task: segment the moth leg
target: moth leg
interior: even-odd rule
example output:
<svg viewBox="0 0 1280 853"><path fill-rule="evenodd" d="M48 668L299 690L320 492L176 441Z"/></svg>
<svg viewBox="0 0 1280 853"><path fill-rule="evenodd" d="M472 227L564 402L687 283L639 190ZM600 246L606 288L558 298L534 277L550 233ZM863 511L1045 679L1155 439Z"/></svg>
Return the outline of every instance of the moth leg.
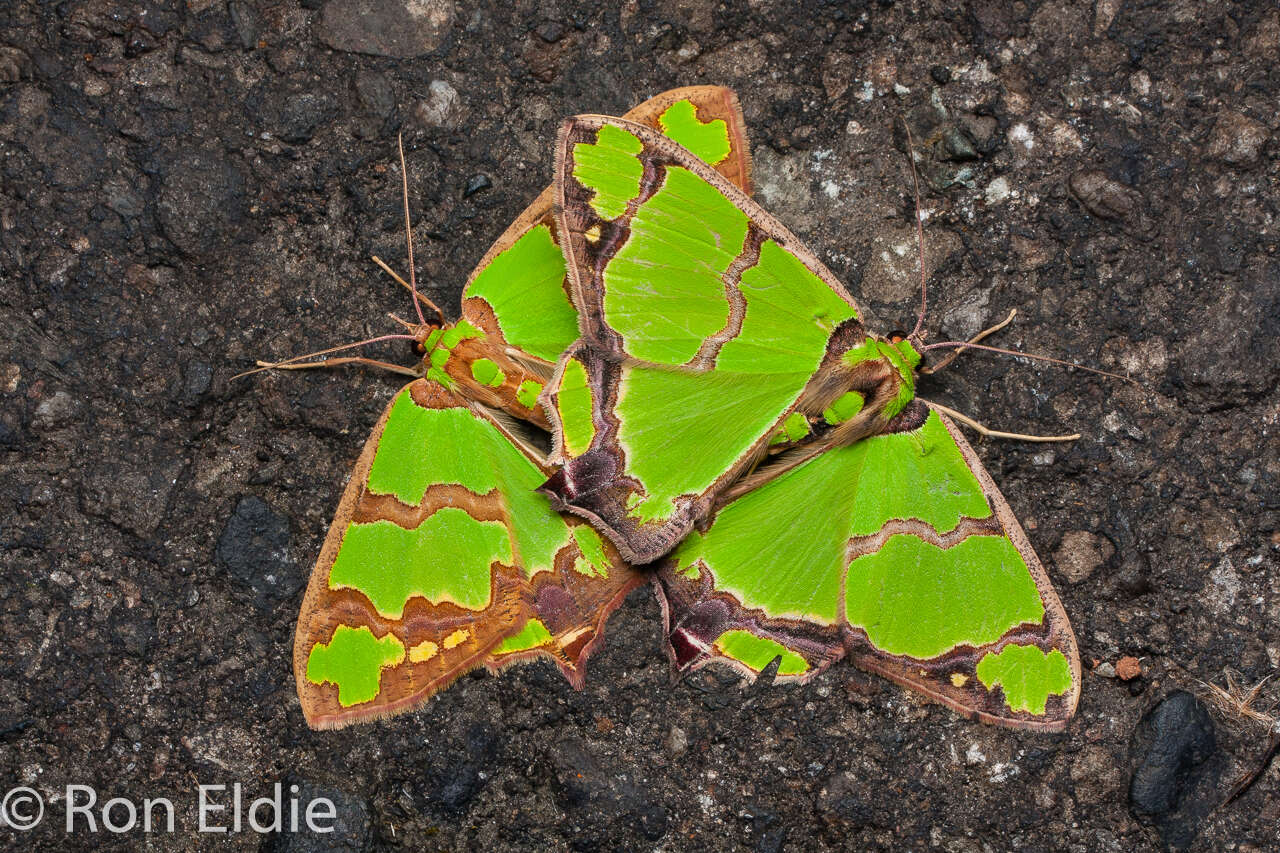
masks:
<svg viewBox="0 0 1280 853"><path fill-rule="evenodd" d="M980 332L966 343L974 344L1002 329L1012 322L1017 312L1015 308L1010 310L1008 316L1001 322ZM922 367L919 372L926 375L935 374L944 368L957 358L964 351L964 347L959 347L934 365Z"/></svg>
<svg viewBox="0 0 1280 853"><path fill-rule="evenodd" d="M973 429L981 435L992 438L1017 440L1040 443L1073 441L1081 438L1080 433L1052 436L1042 436L1007 432L991 429L972 418L935 402L921 399L928 406Z"/></svg>
<svg viewBox="0 0 1280 853"><path fill-rule="evenodd" d="M317 361L293 363L256 361L258 368L238 375L236 378L269 369L277 369L296 370L318 368L330 368L346 364L362 364L416 378L420 376L420 372L416 369L365 357L338 357Z"/></svg>

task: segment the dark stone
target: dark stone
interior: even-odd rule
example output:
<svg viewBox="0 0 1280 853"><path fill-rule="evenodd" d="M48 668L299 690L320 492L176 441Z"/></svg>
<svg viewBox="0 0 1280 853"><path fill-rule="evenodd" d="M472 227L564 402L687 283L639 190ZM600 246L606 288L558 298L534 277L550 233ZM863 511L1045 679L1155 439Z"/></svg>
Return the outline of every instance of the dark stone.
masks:
<svg viewBox="0 0 1280 853"><path fill-rule="evenodd" d="M1242 242L1235 237L1232 229L1226 228L1216 236L1216 264L1219 270L1224 273L1234 273L1239 272L1243 265L1245 247Z"/></svg>
<svg viewBox="0 0 1280 853"><path fill-rule="evenodd" d="M1067 184L1071 193L1089 213L1100 218L1119 222L1125 231L1143 239L1149 239L1154 236L1156 224L1145 214L1142 197L1137 191L1109 178L1102 170L1088 169L1074 173Z"/></svg>
<svg viewBox="0 0 1280 853"><path fill-rule="evenodd" d="M768 829L759 835L759 840L755 849L761 853L781 853L784 849L787 833L786 827L776 826Z"/></svg>
<svg viewBox="0 0 1280 853"><path fill-rule="evenodd" d="M18 48L9 46L0 46L0 83L14 83L22 79L30 79L32 70L32 62L30 57L24 52Z"/></svg>
<svg viewBox="0 0 1280 853"><path fill-rule="evenodd" d="M277 135L285 142L292 144L301 144L309 141L315 134L320 126L330 119L337 107L329 97L305 93L289 96L280 113Z"/></svg>
<svg viewBox="0 0 1280 853"><path fill-rule="evenodd" d="M669 817L666 809L659 801L651 799L646 799L635 807L634 814L638 823L640 834L648 841L658 841L667 833Z"/></svg>
<svg viewBox="0 0 1280 853"><path fill-rule="evenodd" d="M964 131L953 126L943 129L941 144L941 149L946 159L958 162L970 161L980 159L980 155L973 144Z"/></svg>
<svg viewBox="0 0 1280 853"><path fill-rule="evenodd" d="M154 535L163 521L183 466L181 459L167 456L167 452L150 441L144 441L126 450L117 449L115 458L102 461L86 479L80 495L80 506L86 514L101 518L143 539Z"/></svg>
<svg viewBox="0 0 1280 853"><path fill-rule="evenodd" d="M940 85L945 85L951 81L952 73L949 67L942 65L932 65L929 70L930 75L933 80Z"/></svg>
<svg viewBox="0 0 1280 853"><path fill-rule="evenodd" d="M145 210L145 200L128 185L117 184L105 188L107 206L123 218L128 219L140 216Z"/></svg>
<svg viewBox="0 0 1280 853"><path fill-rule="evenodd" d="M478 173L468 178L464 190L464 198L467 198L479 192L492 186L492 181L488 176L482 173Z"/></svg>
<svg viewBox="0 0 1280 853"><path fill-rule="evenodd" d="M322 41L337 50L407 59L432 52L440 45L454 23L456 12L453 0L421 0L412 4L413 9L403 0L330 0L323 7L318 35Z"/></svg>
<svg viewBox="0 0 1280 853"><path fill-rule="evenodd" d="M210 235L228 234L227 224L240 221L244 205L245 184L244 177L233 162L223 152L212 150L195 150L173 157L165 168L156 203L157 219L166 237L185 255L199 256L216 248L217 240Z"/></svg>
<svg viewBox="0 0 1280 853"><path fill-rule="evenodd" d="M134 28L127 33L125 41L125 57L134 58L154 50L158 46L155 37L145 30L138 28Z"/></svg>
<svg viewBox="0 0 1280 853"><path fill-rule="evenodd" d="M1012 5L996 0L979 0L971 6L970 12L982 35L993 41L1002 42L1006 40L1013 34Z"/></svg>
<svg viewBox="0 0 1280 853"><path fill-rule="evenodd" d="M830 777L820 789L817 799L817 809L819 816L828 827L839 834L854 831L872 823L874 812L865 789L864 781L847 772L839 772Z"/></svg>
<svg viewBox="0 0 1280 853"><path fill-rule="evenodd" d="M120 608L121 612L114 617L114 637L127 654L137 658L145 658L149 647L156 641L158 635L155 622L144 614L131 610Z"/></svg>
<svg viewBox="0 0 1280 853"><path fill-rule="evenodd" d="M573 846L583 849L591 849L610 840L615 844L629 828L632 835L638 835L650 841L656 841L666 834L669 820L666 808L648 791L633 780L630 771L621 767L603 767L584 742L577 738L566 738L555 745L548 755L553 775L552 783L558 802L573 821Z"/></svg>
<svg viewBox="0 0 1280 853"><path fill-rule="evenodd" d="M260 25L257 11L252 5L238 0L234 0L228 6L228 10L237 33L240 45L243 49L250 50L256 47L259 39Z"/></svg>
<svg viewBox="0 0 1280 853"><path fill-rule="evenodd" d="M247 496L240 499L219 540L216 551L216 559L237 580L251 589L258 607L269 609L280 601L293 595L302 586L302 575L290 552L291 535L287 519L274 513L263 501L255 496Z"/></svg>
<svg viewBox="0 0 1280 853"><path fill-rule="evenodd" d="M1225 287L1195 303L1186 304L1185 332L1176 339L1176 370L1183 382L1201 393L1200 405L1207 408L1238 404L1266 393L1280 377L1280 263L1244 264L1229 288Z"/></svg>
<svg viewBox="0 0 1280 853"><path fill-rule="evenodd" d="M474 759L481 761L490 761L497 755L500 743L499 734L494 727L481 723L476 723L468 728L466 739L467 752Z"/></svg>
<svg viewBox="0 0 1280 853"><path fill-rule="evenodd" d="M778 815L769 810L753 805L748 805L747 810L750 819L752 836L757 839L755 849L761 853L775 853L782 850L786 837L786 828L780 824Z"/></svg>
<svg viewBox="0 0 1280 853"><path fill-rule="evenodd" d="M393 114L396 106L396 99L394 87L390 79L384 73L362 70L356 75L355 86L357 95L364 110L373 115L385 120Z"/></svg>
<svg viewBox="0 0 1280 853"><path fill-rule="evenodd" d="M1166 844L1177 850L1189 846L1218 802L1217 784L1225 762L1217 748L1214 725L1207 709L1190 693L1176 690L1144 715L1134 732L1132 749L1136 764L1130 783L1129 798L1131 810L1139 818L1156 826Z"/></svg>
<svg viewBox="0 0 1280 853"><path fill-rule="evenodd" d="M184 370L183 395L189 401L193 401L207 393L212 385L212 366L206 362L197 360L188 363Z"/></svg>
<svg viewBox="0 0 1280 853"><path fill-rule="evenodd" d="M563 25L558 22L552 21L545 21L537 27L536 32L539 38L548 43L553 43L557 42L564 37L566 31Z"/></svg>
<svg viewBox="0 0 1280 853"><path fill-rule="evenodd" d="M8 448L15 448L21 443L23 436L23 428L21 416L11 407L0 409L0 446Z"/></svg>
<svg viewBox="0 0 1280 853"><path fill-rule="evenodd" d="M468 763L461 766L442 786L436 796L436 800L448 810L454 812L461 811L483 786L478 769L474 764Z"/></svg>
<svg viewBox="0 0 1280 853"><path fill-rule="evenodd" d="M1215 727L1205 707L1190 693L1178 691L1165 698L1144 717L1140 725L1150 727L1151 740L1141 758L1141 762L1131 781L1130 802L1136 814L1163 815L1175 809L1185 788L1189 774L1215 750Z"/></svg>

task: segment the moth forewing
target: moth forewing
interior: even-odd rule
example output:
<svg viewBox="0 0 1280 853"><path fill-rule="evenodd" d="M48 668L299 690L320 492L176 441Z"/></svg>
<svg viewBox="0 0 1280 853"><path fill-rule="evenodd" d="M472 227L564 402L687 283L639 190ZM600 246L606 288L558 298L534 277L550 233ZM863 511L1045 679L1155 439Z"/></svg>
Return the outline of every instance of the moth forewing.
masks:
<svg viewBox="0 0 1280 853"><path fill-rule="evenodd" d="M1058 649L1066 659L1070 675L1070 690L1059 700L1057 713L1047 722L1023 717L988 720L980 712L978 716L983 719L1022 728L1056 731L1063 729L1077 708L1082 684L1082 669L1077 641L1059 596L1017 517L960 429L944 414L939 411L938 416L955 442L971 471L979 482L1006 534L1026 563L1042 600L1045 611L1042 635L1037 636L1037 644L1044 650Z"/></svg>
<svg viewBox="0 0 1280 853"><path fill-rule="evenodd" d="M314 727L333 727L413 708L469 670L483 664L493 670L532 656L550 657L573 683L580 686L582 665L597 643L605 621L627 592L642 580L589 528L559 515L532 489L549 474L540 453L499 416L425 378L402 388L375 428L348 484L305 595L295 640L294 668L305 717Z"/></svg>
<svg viewBox="0 0 1280 853"><path fill-rule="evenodd" d="M514 349L548 368L578 334L579 319L569 295L561 244L561 232L554 213L554 187L549 187L523 211L490 248L470 276L463 292L462 319L484 332L486 346ZM627 118L692 147L702 144L703 153L717 172L750 192L750 157L743 117L734 92L719 86L694 86L669 90L650 99L624 114ZM529 395L504 409L524 419ZM723 144L708 144L708 133Z"/></svg>
<svg viewBox="0 0 1280 853"><path fill-rule="evenodd" d="M415 388L428 392L437 387L422 379L404 387L384 412L372 432L350 476L306 589L296 629L293 660L296 685L306 721L314 728L335 728L408 710L482 662L487 651L528 618L528 608L511 584L499 589L496 575L488 606L476 612L470 620L443 602L437 619L430 613L414 616L403 611L396 619L381 613L359 590L345 585L331 585L331 571L353 523L374 515L380 495L369 492L369 475L387 426L403 396ZM334 673L321 673L311 663L318 646L338 656L333 644L340 630L348 639L350 661L334 660ZM468 620L477 632L445 649L443 641ZM408 667L409 649L420 648L419 657L431 648L423 643L436 643L437 654ZM360 662L370 657L371 640L386 651L374 664L360 668ZM323 678L322 674L334 674L335 680Z"/></svg>
<svg viewBox="0 0 1280 853"><path fill-rule="evenodd" d="M657 567L657 582L664 599L669 655L682 672L719 662L753 677L780 656L779 677L808 680L840 657L922 693L963 714L1003 726L1050 731L1062 730L1074 712L1080 691L1080 656L1063 608L1017 520L963 437L946 418L916 402L890 432L813 456L720 507L708 525L694 533Z"/></svg>

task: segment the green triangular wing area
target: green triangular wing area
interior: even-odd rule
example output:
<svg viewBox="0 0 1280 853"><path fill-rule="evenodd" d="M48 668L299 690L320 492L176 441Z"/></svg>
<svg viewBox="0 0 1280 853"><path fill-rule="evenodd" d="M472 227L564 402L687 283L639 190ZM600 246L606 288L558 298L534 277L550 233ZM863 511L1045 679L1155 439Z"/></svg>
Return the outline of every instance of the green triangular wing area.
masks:
<svg viewBox="0 0 1280 853"><path fill-rule="evenodd" d="M778 679L805 680L843 656L971 717L1016 728L1061 730L1074 712L1080 690L1080 665L1075 639L1058 598L1018 522L962 435L944 416L916 402L904 414L902 430L827 451L722 507L705 533L694 533L658 568L659 583L665 598L670 653L679 671L715 662L732 666L752 678L779 657Z"/></svg>
<svg viewBox="0 0 1280 853"><path fill-rule="evenodd" d="M578 116L564 125L557 151L557 188L573 299L579 311L582 341L560 366L548 389L549 417L560 441L553 459L563 467L545 488L558 504L589 519L614 540L625 557L637 563L656 559L680 541L718 494L752 464L811 387L820 368L865 339L853 300L827 269L772 217L686 150L643 126L598 116ZM586 376L591 406L586 444L574 441L564 421L582 398L563 399L560 381Z"/></svg>
<svg viewBox="0 0 1280 853"><path fill-rule="evenodd" d="M543 380L558 357L578 336L578 317L568 293L565 264L553 210L553 188L546 189L497 240L474 270L463 292L462 320L484 333L488 351L517 350L526 362L525 367L536 372L538 362L544 366ZM670 90L650 99L626 113L626 118L662 133L693 151L728 181L750 193L750 158L742 115L733 91L719 86L695 86ZM520 405L502 407L523 418L542 385L535 389L525 387L526 400L516 400Z"/></svg>
<svg viewBox="0 0 1280 853"><path fill-rule="evenodd" d="M534 489L547 476L544 464L495 419L438 384L424 378L401 389L376 426L356 466L308 585L295 634L294 669L301 705L308 723L315 728L332 728L413 708L469 670L482 665L494 670L520 660L549 656L575 686L581 687L584 660L598 642L609 614L641 579L590 527L557 514Z"/></svg>

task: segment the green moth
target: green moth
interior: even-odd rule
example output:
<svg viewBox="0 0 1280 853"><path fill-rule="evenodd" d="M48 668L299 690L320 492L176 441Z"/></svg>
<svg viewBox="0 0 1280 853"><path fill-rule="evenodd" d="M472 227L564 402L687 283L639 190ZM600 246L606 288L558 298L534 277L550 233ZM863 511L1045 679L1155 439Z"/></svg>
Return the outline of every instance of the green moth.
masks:
<svg viewBox="0 0 1280 853"><path fill-rule="evenodd" d="M668 651L680 672L719 662L753 677L777 660L781 680L806 680L843 657L981 720L1022 728L1059 730L1075 712L1081 671L1076 643L1062 606L1016 518L964 438L945 416L914 397L920 338L883 338L864 329L856 303L834 276L777 221L682 146L635 123L599 116L580 116L565 122L557 150L556 186L560 228L582 338L561 357L544 399L554 429L556 473L542 488L555 506L588 519L633 564L655 563L667 621Z"/></svg>
<svg viewBox="0 0 1280 853"><path fill-rule="evenodd" d="M313 728L332 728L413 708L469 670L481 665L496 671L512 663L537 658L551 658L571 683L581 688L585 659L598 644L608 616L643 578L620 558L613 545L577 519L561 516L535 488L553 473L540 452L524 441L495 411L541 426L549 426L538 399L559 355L579 334L549 188L522 213L486 254L465 285L459 321L420 326L415 334L425 353L414 380L394 397L369 439L346 488L305 594L295 636L293 669L304 716ZM626 115L698 152L717 174L749 192L749 158L741 114L734 93L721 87L704 86L666 91Z"/></svg>

